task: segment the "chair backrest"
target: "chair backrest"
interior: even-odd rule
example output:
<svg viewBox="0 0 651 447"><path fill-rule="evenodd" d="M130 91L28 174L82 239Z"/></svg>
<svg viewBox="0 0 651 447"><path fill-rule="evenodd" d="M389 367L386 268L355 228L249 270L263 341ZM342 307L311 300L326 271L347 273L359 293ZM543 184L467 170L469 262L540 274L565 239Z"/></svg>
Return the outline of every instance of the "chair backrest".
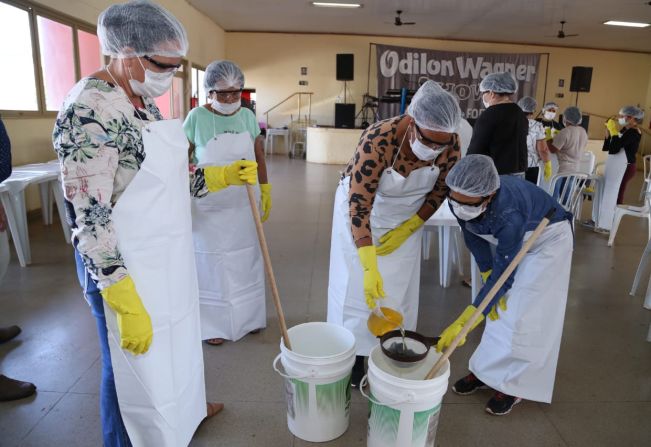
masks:
<svg viewBox="0 0 651 447"><path fill-rule="evenodd" d="M645 179L649 178L649 175L651 175L651 155L646 155L643 157L643 161L644 177Z"/></svg>
<svg viewBox="0 0 651 447"><path fill-rule="evenodd" d="M577 171L582 172L588 174L592 174L595 167L596 155L590 151L584 151L580 160L579 165Z"/></svg>
<svg viewBox="0 0 651 447"><path fill-rule="evenodd" d="M589 175L582 172L571 172L567 173L557 174L551 179L551 192L556 191L556 185L565 179L564 182L560 188L560 192L557 199L562 206L568 211L572 212L576 218L580 218L580 210L578 209L583 190L585 188Z"/></svg>

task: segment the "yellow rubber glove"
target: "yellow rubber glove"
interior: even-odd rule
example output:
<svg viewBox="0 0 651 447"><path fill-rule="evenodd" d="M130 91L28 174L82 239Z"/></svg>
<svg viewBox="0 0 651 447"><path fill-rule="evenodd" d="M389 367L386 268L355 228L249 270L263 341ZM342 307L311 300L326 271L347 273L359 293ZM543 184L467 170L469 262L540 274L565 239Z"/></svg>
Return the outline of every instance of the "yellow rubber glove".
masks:
<svg viewBox="0 0 651 447"><path fill-rule="evenodd" d="M136 355L146 353L151 345L153 334L151 320L139 297L134 284L129 275L120 281L102 290L101 294L110 308L116 312L118 329L120 333L120 338L121 348L129 351Z"/></svg>
<svg viewBox="0 0 651 447"><path fill-rule="evenodd" d="M550 127L545 127L545 140L548 141L553 140L552 132L552 128Z"/></svg>
<svg viewBox="0 0 651 447"><path fill-rule="evenodd" d="M619 131L616 120L610 119L605 124L608 131L611 137L617 136L619 135Z"/></svg>
<svg viewBox="0 0 651 447"><path fill-rule="evenodd" d="M544 179L545 181L549 181L551 179L552 175L552 164L550 159L549 161L545 162L544 165L544 173L543 171Z"/></svg>
<svg viewBox="0 0 651 447"><path fill-rule="evenodd" d="M452 342L461 331L477 308L470 304L457 319L457 320L444 330L436 347L436 352L441 352L445 349L450 346ZM480 316L471 328L471 330L484 320L484 316L480 314ZM460 342L458 346L465 344L465 336Z"/></svg>
<svg viewBox="0 0 651 447"><path fill-rule="evenodd" d="M204 174L207 188L211 192L215 192L232 185L243 185L247 183L253 185L257 184L257 162L248 160L238 160L226 166L212 166L204 168Z"/></svg>
<svg viewBox="0 0 651 447"><path fill-rule="evenodd" d="M492 272L492 269L490 269L488 270L480 273L482 278L483 283L485 284L490 276Z"/></svg>
<svg viewBox="0 0 651 447"><path fill-rule="evenodd" d="M507 301L505 296L502 296L498 301L497 303L493 305L493 306L488 314L488 316L491 321L495 321L499 319L499 318L498 308L505 312L507 309Z"/></svg>
<svg viewBox="0 0 651 447"><path fill-rule="evenodd" d="M377 258L375 246L371 245L372 246L359 247L358 253L364 274L363 281L364 293L367 306L372 310L376 307L376 300L384 297L385 293L383 287L383 281L378 269L377 262Z"/></svg>
<svg viewBox="0 0 651 447"><path fill-rule="evenodd" d="M377 249L377 255L384 256L389 254L397 249L416 231L426 222L416 214L409 219L405 221L395 228L386 233L379 239L380 245Z"/></svg>
<svg viewBox="0 0 651 447"><path fill-rule="evenodd" d="M261 196L261 205L263 214L261 219L263 223L268 219L272 206L272 200L271 195L272 185L268 183L265 184L260 184Z"/></svg>

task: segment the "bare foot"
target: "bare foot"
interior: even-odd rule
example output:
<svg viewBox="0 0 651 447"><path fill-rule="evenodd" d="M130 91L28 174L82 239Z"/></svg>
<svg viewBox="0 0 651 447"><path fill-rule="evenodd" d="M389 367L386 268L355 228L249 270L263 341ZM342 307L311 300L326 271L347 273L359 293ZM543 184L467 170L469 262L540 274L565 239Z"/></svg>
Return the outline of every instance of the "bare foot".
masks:
<svg viewBox="0 0 651 447"><path fill-rule="evenodd" d="M218 346L223 344L224 343L224 339L220 338L212 338L214 339L210 339L206 340L206 343L213 346Z"/></svg>
<svg viewBox="0 0 651 447"><path fill-rule="evenodd" d="M207 414L206 419L211 418L220 412L224 409L224 404L222 403L207 402Z"/></svg>

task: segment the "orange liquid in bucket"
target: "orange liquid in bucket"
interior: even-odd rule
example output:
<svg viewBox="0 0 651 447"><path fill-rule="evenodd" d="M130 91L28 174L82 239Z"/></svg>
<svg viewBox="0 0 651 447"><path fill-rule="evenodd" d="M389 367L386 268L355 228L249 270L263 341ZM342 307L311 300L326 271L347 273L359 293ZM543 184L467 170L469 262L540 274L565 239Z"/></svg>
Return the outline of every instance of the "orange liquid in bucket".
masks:
<svg viewBox="0 0 651 447"><path fill-rule="evenodd" d="M380 307L380 313L376 310L369 315L367 322L367 328L374 336L379 337L390 331L395 330L401 327L403 323L403 318L402 314L388 307Z"/></svg>

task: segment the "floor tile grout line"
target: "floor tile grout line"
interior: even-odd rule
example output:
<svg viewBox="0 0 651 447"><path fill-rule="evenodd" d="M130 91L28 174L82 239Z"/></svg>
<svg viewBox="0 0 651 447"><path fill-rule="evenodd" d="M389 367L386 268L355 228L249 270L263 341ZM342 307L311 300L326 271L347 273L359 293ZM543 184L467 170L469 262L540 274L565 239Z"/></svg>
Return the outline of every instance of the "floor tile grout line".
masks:
<svg viewBox="0 0 651 447"><path fill-rule="evenodd" d="M76 381L70 386L66 392L61 393L61 395L45 414L43 414L27 432L20 440L21 443L27 438L42 421L46 417L48 416L61 401L64 398L70 393L70 391L81 379L97 362L101 356L98 356L91 364L87 369L83 371Z"/></svg>
<svg viewBox="0 0 651 447"><path fill-rule="evenodd" d="M570 447L570 445L567 441L563 436L559 429L549 416L540 403L537 403L536 405L538 409L542 412L545 418L552 426L557 433L559 437L563 443L566 447Z"/></svg>

